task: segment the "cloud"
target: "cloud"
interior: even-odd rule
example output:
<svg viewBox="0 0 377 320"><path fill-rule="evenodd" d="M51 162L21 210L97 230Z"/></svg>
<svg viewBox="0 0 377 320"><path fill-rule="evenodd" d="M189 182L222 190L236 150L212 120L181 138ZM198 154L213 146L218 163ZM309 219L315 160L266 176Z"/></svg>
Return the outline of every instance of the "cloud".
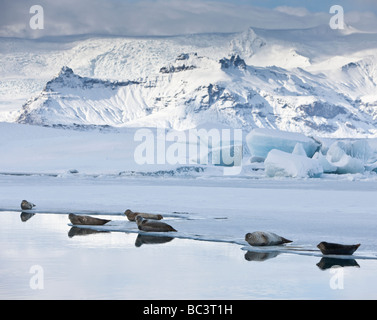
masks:
<svg viewBox="0 0 377 320"><path fill-rule="evenodd" d="M354 26L358 29L360 30L372 32L377 33L377 17L375 13L371 12L364 12L353 11L345 13L345 19L348 24Z"/></svg>
<svg viewBox="0 0 377 320"><path fill-rule="evenodd" d="M296 7L282 6L278 6L280 7L276 7L275 10L286 14L300 17L304 17L309 15L310 13L306 8L302 7Z"/></svg>
<svg viewBox="0 0 377 320"><path fill-rule="evenodd" d="M274 9L253 6L244 1L190 0L142 0L138 1L132 0L63 0L59 1L47 0L39 0L38 3L44 8L44 30L32 30L29 26L30 14L29 9L36 2L31 0L0 0L0 36L9 36L34 38L43 36L93 34L108 34L133 36L150 35L171 35L216 32L239 32L251 27L273 29L296 28L308 28L327 23L330 17L328 12L313 13L302 7L295 7L281 6ZM353 21L357 20L354 14ZM368 24L363 20L364 25Z"/></svg>

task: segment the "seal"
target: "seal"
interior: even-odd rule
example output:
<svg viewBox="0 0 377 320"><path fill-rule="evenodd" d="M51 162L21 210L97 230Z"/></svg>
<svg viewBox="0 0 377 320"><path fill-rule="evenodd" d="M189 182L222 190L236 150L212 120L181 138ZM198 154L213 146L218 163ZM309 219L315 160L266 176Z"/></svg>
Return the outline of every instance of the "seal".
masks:
<svg viewBox="0 0 377 320"><path fill-rule="evenodd" d="M321 251L323 255L352 255L360 246L360 244L352 245L346 245L335 243L322 242L317 245L317 246Z"/></svg>
<svg viewBox="0 0 377 320"><path fill-rule="evenodd" d="M36 206L36 205L32 203L27 201L28 200L23 200L21 203L21 209L24 210L29 210L34 209L32 208Z"/></svg>
<svg viewBox="0 0 377 320"><path fill-rule="evenodd" d="M103 225L111 221L112 220L107 220L103 219L95 218L88 216L83 216L77 215L70 213L68 217L69 217L69 219L73 225Z"/></svg>
<svg viewBox="0 0 377 320"><path fill-rule="evenodd" d="M134 212L129 209L127 209L124 213L127 217L129 221L136 221L136 216L140 215L142 217L146 219L155 220L162 220L163 218L163 216L159 214L155 214L145 213Z"/></svg>
<svg viewBox="0 0 377 320"><path fill-rule="evenodd" d="M144 218L139 215L136 218L136 222L139 230L143 231L152 232L178 232L171 226L163 222L157 221L151 221Z"/></svg>
<svg viewBox="0 0 377 320"><path fill-rule="evenodd" d="M255 246L270 246L279 245L287 243L291 243L292 241L271 232L267 232L258 231L251 233L247 233L245 236L245 241L247 241L250 245Z"/></svg>

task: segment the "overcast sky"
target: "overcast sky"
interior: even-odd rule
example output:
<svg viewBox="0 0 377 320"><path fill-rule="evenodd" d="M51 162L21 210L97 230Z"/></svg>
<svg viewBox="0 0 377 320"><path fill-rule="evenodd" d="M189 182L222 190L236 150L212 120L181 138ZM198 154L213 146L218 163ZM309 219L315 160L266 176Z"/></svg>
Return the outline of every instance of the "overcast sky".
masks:
<svg viewBox="0 0 377 320"><path fill-rule="evenodd" d="M338 4L344 7L346 22L362 30L377 31L377 0L339 0L335 2L327 0L289 0L285 1L271 0L164 0L59 0L0 0L0 36L36 38L44 36L59 35L93 34L136 35L170 35L215 32L237 32L245 30L249 27L255 27L272 29L291 28L307 28L323 24L328 24L331 17L329 11L331 6ZM36 4L41 5L44 11L44 30L33 30L28 23L33 16L29 11L31 6Z"/></svg>

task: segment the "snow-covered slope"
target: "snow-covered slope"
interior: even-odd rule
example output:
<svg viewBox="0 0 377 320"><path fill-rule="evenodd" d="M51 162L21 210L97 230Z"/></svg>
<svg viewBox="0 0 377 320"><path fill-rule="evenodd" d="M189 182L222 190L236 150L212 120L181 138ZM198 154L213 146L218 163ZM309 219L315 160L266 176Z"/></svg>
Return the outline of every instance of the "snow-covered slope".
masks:
<svg viewBox="0 0 377 320"><path fill-rule="evenodd" d="M2 80L0 84L0 120L42 125L65 125L156 126L181 130L192 128L209 122L249 130L256 127L276 128L281 130L336 137L374 136L377 132L377 35L373 34L332 30L327 26L303 30L271 30L251 29L235 34L212 34L149 38L90 37L86 39L23 40L1 39L0 60ZM28 100L21 109L15 106L27 96Z"/></svg>

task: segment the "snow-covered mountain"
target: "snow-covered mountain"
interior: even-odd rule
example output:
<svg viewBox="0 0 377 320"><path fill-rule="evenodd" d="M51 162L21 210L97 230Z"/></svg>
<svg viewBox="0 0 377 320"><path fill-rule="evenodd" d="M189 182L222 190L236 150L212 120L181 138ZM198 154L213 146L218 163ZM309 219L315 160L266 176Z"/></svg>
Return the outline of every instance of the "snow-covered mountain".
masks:
<svg viewBox="0 0 377 320"><path fill-rule="evenodd" d="M93 37L86 39L37 40L33 41L1 39L4 45L0 51L1 71L4 80L0 85L0 97L3 106L13 105L8 92L24 86L30 99L23 105L22 110L13 108L12 120L22 123L51 126L64 125L153 126L184 130L208 123L223 125L249 130L256 127L275 128L282 130L335 137L375 136L377 132L377 35L358 32L350 27L346 30L332 30L327 26L303 30L272 30L250 29L238 34L213 34L150 38ZM0 108L0 119L5 117Z"/></svg>

